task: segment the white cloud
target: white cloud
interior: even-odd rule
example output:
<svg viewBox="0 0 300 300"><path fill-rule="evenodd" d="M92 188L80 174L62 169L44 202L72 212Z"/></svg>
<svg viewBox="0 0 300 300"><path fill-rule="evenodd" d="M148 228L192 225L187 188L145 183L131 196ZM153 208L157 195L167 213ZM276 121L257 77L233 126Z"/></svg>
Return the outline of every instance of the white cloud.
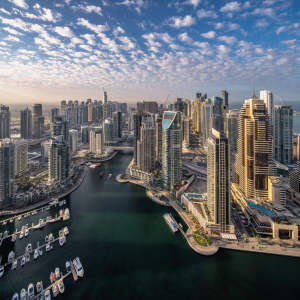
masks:
<svg viewBox="0 0 300 300"><path fill-rule="evenodd" d="M85 50L89 51L93 51L94 50L91 46L87 45L80 45L78 46Z"/></svg>
<svg viewBox="0 0 300 300"><path fill-rule="evenodd" d="M197 16L199 19L206 18L210 18L217 19L218 17L217 13L211 10L207 10L201 9L197 11Z"/></svg>
<svg viewBox="0 0 300 300"><path fill-rule="evenodd" d="M243 6L244 9L247 9L251 7L250 1L246 1Z"/></svg>
<svg viewBox="0 0 300 300"><path fill-rule="evenodd" d="M116 2L116 5L124 5L131 9L131 8L138 12L140 15L141 13L141 9L143 8L147 8L148 6L148 1L140 0L125 0L122 2Z"/></svg>
<svg viewBox="0 0 300 300"><path fill-rule="evenodd" d="M1 18L3 24L8 24L16 28L18 28L24 31L29 31L28 27L31 25L28 23L26 23L22 20L18 18L14 19L7 19L0 17L0 20Z"/></svg>
<svg viewBox="0 0 300 300"><path fill-rule="evenodd" d="M20 42L20 39L17 37L10 35L8 37L4 38L4 40L16 42Z"/></svg>
<svg viewBox="0 0 300 300"><path fill-rule="evenodd" d="M17 6L22 8L24 9L28 9L29 6L27 4L24 0L9 0L7 1L11 2Z"/></svg>
<svg viewBox="0 0 300 300"><path fill-rule="evenodd" d="M24 49L20 49L22 48L18 49L18 52L29 55L35 55L36 53L36 51L31 51Z"/></svg>
<svg viewBox="0 0 300 300"><path fill-rule="evenodd" d="M124 44L123 49L127 51L133 50L136 46L136 44L131 41L128 37L124 36L120 37L119 36L119 40Z"/></svg>
<svg viewBox="0 0 300 300"><path fill-rule="evenodd" d="M298 42L298 40L296 39L292 39L294 40L289 40L283 41L281 42L287 45L292 45Z"/></svg>
<svg viewBox="0 0 300 300"><path fill-rule="evenodd" d="M81 35L81 37L85 38L90 45L94 46L96 45L95 40L95 35L93 34L83 34L85 35Z"/></svg>
<svg viewBox="0 0 300 300"><path fill-rule="evenodd" d="M262 20L258 20L255 24L255 27L264 28L268 26L269 25L269 21L268 23L265 19L260 19Z"/></svg>
<svg viewBox="0 0 300 300"><path fill-rule="evenodd" d="M215 38L216 32L212 31L209 31L209 32L201 34L202 36L206 38L211 39Z"/></svg>
<svg viewBox="0 0 300 300"><path fill-rule="evenodd" d="M0 45L4 46L8 46L8 44L6 42L0 41Z"/></svg>
<svg viewBox="0 0 300 300"><path fill-rule="evenodd" d="M64 37L68 37L71 38L75 37L75 34L74 33L70 28L66 27L55 27L54 30L55 32Z"/></svg>
<svg viewBox="0 0 300 300"><path fill-rule="evenodd" d="M194 46L198 47L202 49L201 52L201 54L206 55L213 55L214 53L212 49L210 44L207 42L196 42L195 41Z"/></svg>
<svg viewBox="0 0 300 300"><path fill-rule="evenodd" d="M255 48L255 52L260 55L264 55L265 54L265 50L263 48L259 47L257 48Z"/></svg>
<svg viewBox="0 0 300 300"><path fill-rule="evenodd" d="M17 31L9 27L3 27L2 29L12 34L17 35L24 35L24 34Z"/></svg>
<svg viewBox="0 0 300 300"><path fill-rule="evenodd" d="M244 48L248 49L252 48L252 43L251 42L241 41L239 42L239 46Z"/></svg>
<svg viewBox="0 0 300 300"><path fill-rule="evenodd" d="M50 44L58 45L62 44L61 40L60 40L57 38L50 35L46 32L42 33L38 36L40 37L47 41Z"/></svg>
<svg viewBox="0 0 300 300"><path fill-rule="evenodd" d="M84 5L72 6L71 5L71 9L75 11L80 10L84 11L86 13L90 13L94 12L99 15L103 16L101 7L99 7L92 5L88 5L87 2L84 2Z"/></svg>
<svg viewBox="0 0 300 300"><path fill-rule="evenodd" d="M118 26L118 27L113 30L113 34L116 35L119 33L123 34L124 32L125 34L125 30Z"/></svg>
<svg viewBox="0 0 300 300"><path fill-rule="evenodd" d="M189 44L193 43L192 37L191 39L186 32L183 33L178 35L179 40L183 42L189 43Z"/></svg>
<svg viewBox="0 0 300 300"><path fill-rule="evenodd" d="M190 15L188 15L182 18L180 17L174 17L169 18L167 24L171 26L176 28L187 27L191 26L195 24L196 24L195 18L194 18Z"/></svg>
<svg viewBox="0 0 300 300"><path fill-rule="evenodd" d="M285 31L286 30L286 26L282 26L280 27L276 30L277 35L278 34L280 34L280 33Z"/></svg>
<svg viewBox="0 0 300 300"><path fill-rule="evenodd" d="M109 26L107 24L103 25L96 25L89 23L89 21L85 19L81 18L78 18L77 21L77 25L81 25L84 26L98 34L103 32L109 30Z"/></svg>
<svg viewBox="0 0 300 300"><path fill-rule="evenodd" d="M271 18L275 18L276 16L275 10L272 8L256 8L253 12L252 14L255 15L267 16Z"/></svg>
<svg viewBox="0 0 300 300"><path fill-rule="evenodd" d="M236 23L229 23L228 28L230 30L236 30L240 28L240 25Z"/></svg>
<svg viewBox="0 0 300 300"><path fill-rule="evenodd" d="M237 42L237 38L234 36L222 36L218 38L221 42L222 41L226 42L226 43L231 45Z"/></svg>
<svg viewBox="0 0 300 300"><path fill-rule="evenodd" d="M71 0L64 0L64 1L68 6L70 4Z"/></svg>
<svg viewBox="0 0 300 300"><path fill-rule="evenodd" d="M233 1L228 3L220 9L220 11L225 13L232 12L237 12L241 10L241 3L237 2L238 1Z"/></svg>
<svg viewBox="0 0 300 300"><path fill-rule="evenodd" d="M229 48L224 45L220 45L216 48L218 48L218 52L223 55L229 53L231 51L230 48Z"/></svg>
<svg viewBox="0 0 300 300"><path fill-rule="evenodd" d="M183 4L192 5L193 5L195 9L201 2L201 0L188 0L184 2L183 3Z"/></svg>
<svg viewBox="0 0 300 300"><path fill-rule="evenodd" d="M36 38L35 36L34 41L35 43L42 46L47 48L51 46L45 41L45 40L41 38Z"/></svg>
<svg viewBox="0 0 300 300"><path fill-rule="evenodd" d="M109 3L106 1L102 0L103 5L105 6L109 6Z"/></svg>
<svg viewBox="0 0 300 300"><path fill-rule="evenodd" d="M225 26L224 25L223 23L217 23L216 25L215 23L215 28L216 30L221 29Z"/></svg>
<svg viewBox="0 0 300 300"><path fill-rule="evenodd" d="M82 39L75 37L71 39L71 42L74 44L83 44L84 42Z"/></svg>
<svg viewBox="0 0 300 300"><path fill-rule="evenodd" d="M0 8L0 11L6 14L11 15L11 13L7 11L3 8Z"/></svg>
<svg viewBox="0 0 300 300"><path fill-rule="evenodd" d="M176 51L181 50L185 50L185 48L177 44L171 44L168 46L174 50L178 50Z"/></svg>
<svg viewBox="0 0 300 300"><path fill-rule="evenodd" d="M175 39L171 37L166 33L149 33L151 34L146 34L142 35L143 38L147 40L147 42L145 43L149 48L154 47L162 47L163 45L155 40L159 39L159 40L163 41L168 44L172 44L174 40Z"/></svg>

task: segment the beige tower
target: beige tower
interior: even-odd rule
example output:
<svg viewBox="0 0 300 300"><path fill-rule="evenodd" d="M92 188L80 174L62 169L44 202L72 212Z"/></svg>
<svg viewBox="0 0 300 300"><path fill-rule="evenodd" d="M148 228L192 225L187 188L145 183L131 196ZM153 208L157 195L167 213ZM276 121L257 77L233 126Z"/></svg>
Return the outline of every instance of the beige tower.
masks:
<svg viewBox="0 0 300 300"><path fill-rule="evenodd" d="M238 149L237 151L235 171L236 171L235 180L240 189L247 197L268 199L268 178L272 173L272 165L273 157L271 127L268 111L264 102L264 101L254 95L248 100L246 100L241 110L239 117Z"/></svg>

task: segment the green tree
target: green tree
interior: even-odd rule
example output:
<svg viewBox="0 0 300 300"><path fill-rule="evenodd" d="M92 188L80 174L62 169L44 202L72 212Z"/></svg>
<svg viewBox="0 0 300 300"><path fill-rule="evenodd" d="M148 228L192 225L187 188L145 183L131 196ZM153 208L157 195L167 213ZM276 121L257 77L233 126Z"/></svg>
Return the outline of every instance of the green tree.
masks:
<svg viewBox="0 0 300 300"><path fill-rule="evenodd" d="M261 240L261 236L259 234L255 236L256 240L257 240L257 244L260 244Z"/></svg>
<svg viewBox="0 0 300 300"><path fill-rule="evenodd" d="M271 237L267 237L268 246L269 245L271 244Z"/></svg>
<svg viewBox="0 0 300 300"><path fill-rule="evenodd" d="M294 248L296 245L296 241L293 239L291 239L292 245Z"/></svg>
<svg viewBox="0 0 300 300"><path fill-rule="evenodd" d="M279 238L277 240L280 246L282 246L282 240L283 239Z"/></svg>
<svg viewBox="0 0 300 300"><path fill-rule="evenodd" d="M244 242L247 243L248 239L247 233L246 235L244 232L243 236Z"/></svg>

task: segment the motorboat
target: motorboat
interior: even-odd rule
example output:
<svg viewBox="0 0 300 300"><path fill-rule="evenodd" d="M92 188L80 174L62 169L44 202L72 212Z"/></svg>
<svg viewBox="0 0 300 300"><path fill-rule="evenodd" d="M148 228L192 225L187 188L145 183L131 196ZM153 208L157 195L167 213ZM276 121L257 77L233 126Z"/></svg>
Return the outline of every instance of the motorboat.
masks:
<svg viewBox="0 0 300 300"><path fill-rule="evenodd" d="M78 257L74 259L73 262L76 272L78 276L83 277L84 273L84 271L80 261L79 257Z"/></svg>
<svg viewBox="0 0 300 300"><path fill-rule="evenodd" d="M26 229L25 234L24 233L25 237L27 237L29 233L29 229Z"/></svg>
<svg viewBox="0 0 300 300"><path fill-rule="evenodd" d="M25 289L22 289L20 295L20 300L26 300L27 296L26 291Z"/></svg>
<svg viewBox="0 0 300 300"><path fill-rule="evenodd" d="M11 242L15 242L17 237L15 233L13 236L12 234L12 237Z"/></svg>
<svg viewBox="0 0 300 300"><path fill-rule="evenodd" d="M40 219L39 222L40 223L35 226L34 225L34 229L39 229L45 226L46 226L46 224L43 219Z"/></svg>
<svg viewBox="0 0 300 300"><path fill-rule="evenodd" d="M112 174L109 174L108 179L109 180L112 176Z"/></svg>
<svg viewBox="0 0 300 300"><path fill-rule="evenodd" d="M63 205L63 201L60 201L59 204L59 206L62 206Z"/></svg>
<svg viewBox="0 0 300 300"><path fill-rule="evenodd" d="M22 226L21 231L25 231L25 226L26 225Z"/></svg>
<svg viewBox="0 0 300 300"><path fill-rule="evenodd" d="M19 300L19 296L18 293L15 293L12 299L13 300Z"/></svg>
<svg viewBox="0 0 300 300"><path fill-rule="evenodd" d="M60 271L58 267L55 269L55 274L56 280L60 279Z"/></svg>
<svg viewBox="0 0 300 300"><path fill-rule="evenodd" d="M10 219L9 223L10 222L11 223L13 223L14 219L15 218Z"/></svg>
<svg viewBox="0 0 300 300"><path fill-rule="evenodd" d="M34 259L36 260L38 258L39 254L37 248L34 252Z"/></svg>
<svg viewBox="0 0 300 300"><path fill-rule="evenodd" d="M6 225L7 223L7 221L3 221L2 225Z"/></svg>
<svg viewBox="0 0 300 300"><path fill-rule="evenodd" d="M63 246L64 244L64 239L65 238L61 237L60 236L59 241L60 246Z"/></svg>
<svg viewBox="0 0 300 300"><path fill-rule="evenodd" d="M24 232L22 230L19 237L19 239L22 239L24 235Z"/></svg>
<svg viewBox="0 0 300 300"><path fill-rule="evenodd" d="M34 286L31 282L28 287L28 300L31 299L35 298L34 297Z"/></svg>
<svg viewBox="0 0 300 300"><path fill-rule="evenodd" d="M26 224L25 227L26 230L28 228L28 224Z"/></svg>
<svg viewBox="0 0 300 300"><path fill-rule="evenodd" d="M24 266L26 262L25 256L23 256L21 260L21 266Z"/></svg>
<svg viewBox="0 0 300 300"><path fill-rule="evenodd" d="M32 210L31 215L34 215L34 211L33 212Z"/></svg>
<svg viewBox="0 0 300 300"><path fill-rule="evenodd" d="M46 219L46 222L48 222L52 220L52 216L48 216Z"/></svg>
<svg viewBox="0 0 300 300"><path fill-rule="evenodd" d="M41 247L39 250L39 256L42 256L43 255L43 251Z"/></svg>
<svg viewBox="0 0 300 300"><path fill-rule="evenodd" d="M8 263L11 263L13 260L15 256L15 255L14 251L11 251L8 256Z"/></svg>
<svg viewBox="0 0 300 300"><path fill-rule="evenodd" d="M22 218L21 214L18 218L18 220L19 222Z"/></svg>
<svg viewBox="0 0 300 300"><path fill-rule="evenodd" d="M30 253L32 252L32 245L29 243L26 248L27 252Z"/></svg>
<svg viewBox="0 0 300 300"><path fill-rule="evenodd" d="M3 239L7 237L9 233L10 232L6 230L4 233L3 238Z"/></svg>
<svg viewBox="0 0 300 300"><path fill-rule="evenodd" d="M40 293L42 290L42 282L37 282L36 287L37 293Z"/></svg>
<svg viewBox="0 0 300 300"><path fill-rule="evenodd" d="M53 285L52 288L53 296L56 297L58 297L56 296L60 293L59 292L56 285Z"/></svg>
<svg viewBox="0 0 300 300"><path fill-rule="evenodd" d="M63 210L60 210L59 214L61 218L63 216L64 212Z"/></svg>
<svg viewBox="0 0 300 300"><path fill-rule="evenodd" d="M70 272L71 270L70 262L68 261L67 260L65 264L67 272Z"/></svg>
<svg viewBox="0 0 300 300"><path fill-rule="evenodd" d="M66 227L62 230L64 230L64 234L67 235L69 234L69 231L67 227Z"/></svg>
<svg viewBox="0 0 300 300"><path fill-rule="evenodd" d="M30 256L29 252L26 256L26 262L27 264L30 260Z"/></svg>
<svg viewBox="0 0 300 300"><path fill-rule="evenodd" d="M47 290L44 295L46 297L43 299L47 300L51 300L51 295L50 290Z"/></svg>
<svg viewBox="0 0 300 300"><path fill-rule="evenodd" d="M67 208L66 207L64 214L65 221L66 219L67 221L70 217L69 209Z"/></svg>
<svg viewBox="0 0 300 300"><path fill-rule="evenodd" d="M65 205L66 204L66 200L63 200L63 204Z"/></svg>
<svg viewBox="0 0 300 300"><path fill-rule="evenodd" d="M60 230L59 232L59 236L62 237L63 235L63 230Z"/></svg>
<svg viewBox="0 0 300 300"><path fill-rule="evenodd" d="M46 208L47 212L50 208L48 205Z"/></svg>
<svg viewBox="0 0 300 300"><path fill-rule="evenodd" d="M17 268L17 265L18 261L16 258L13 263L13 270Z"/></svg>
<svg viewBox="0 0 300 300"><path fill-rule="evenodd" d="M53 235L52 232L49 236L49 242L53 241Z"/></svg>
<svg viewBox="0 0 300 300"><path fill-rule="evenodd" d="M58 288L60 293L64 293L64 289L65 291L63 280L61 279L58 283Z"/></svg>
<svg viewBox="0 0 300 300"><path fill-rule="evenodd" d="M0 266L0 278L3 276L4 272L4 266Z"/></svg>
<svg viewBox="0 0 300 300"><path fill-rule="evenodd" d="M55 276L53 272L51 272L50 277L51 285L54 281L55 283Z"/></svg>
<svg viewBox="0 0 300 300"><path fill-rule="evenodd" d="M48 243L49 239L49 237L47 235L45 238L45 243Z"/></svg>
<svg viewBox="0 0 300 300"><path fill-rule="evenodd" d="M47 244L46 247L46 252L49 252L50 250L50 244Z"/></svg>

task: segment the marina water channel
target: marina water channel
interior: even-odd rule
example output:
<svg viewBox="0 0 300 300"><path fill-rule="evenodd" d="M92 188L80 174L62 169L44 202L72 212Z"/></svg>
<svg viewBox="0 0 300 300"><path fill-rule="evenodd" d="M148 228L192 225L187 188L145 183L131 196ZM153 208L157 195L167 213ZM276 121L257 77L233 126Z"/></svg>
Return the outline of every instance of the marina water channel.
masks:
<svg viewBox="0 0 300 300"><path fill-rule="evenodd" d="M66 242L61 248L57 242L53 244L53 250L34 260L32 255L29 263L22 268L19 261L16 271L6 266L4 275L0 280L0 300L11 299L15 292L19 293L31 283L35 286L38 281L42 281L45 288L50 285L49 275L58 267L65 274L65 262L78 256L84 268L84 277L74 281L72 275L64 279L65 293L56 298L73 299L173 299L286 299L299 296L299 273L300 261L296 258L221 249L216 255L209 257L199 255L190 248L180 233L173 233L163 218L164 213L171 212L177 221L185 225L176 212L170 207L163 207L151 201L147 196L144 188L128 183L118 183L115 179L117 174L122 173L132 159L132 152L121 151L112 160L102 163L100 168L90 169L84 181L78 189L65 198L67 203L62 207L52 207L48 210L4 226L0 225L0 232L7 230L11 233L26 224L37 224L40 218L46 219L50 214L53 218L63 208L69 207L71 219L48 224L40 230L31 231L27 237L12 243L9 238L5 240L0 248L3 263L7 262L8 255L11 250L15 251L17 257L23 254L28 243L35 249L38 241L43 245L46 236L53 232L54 238L58 237L59 231L67 225L70 233L66 238ZM99 178L100 170L105 172L103 178ZM111 172L112 178L106 179Z"/></svg>

